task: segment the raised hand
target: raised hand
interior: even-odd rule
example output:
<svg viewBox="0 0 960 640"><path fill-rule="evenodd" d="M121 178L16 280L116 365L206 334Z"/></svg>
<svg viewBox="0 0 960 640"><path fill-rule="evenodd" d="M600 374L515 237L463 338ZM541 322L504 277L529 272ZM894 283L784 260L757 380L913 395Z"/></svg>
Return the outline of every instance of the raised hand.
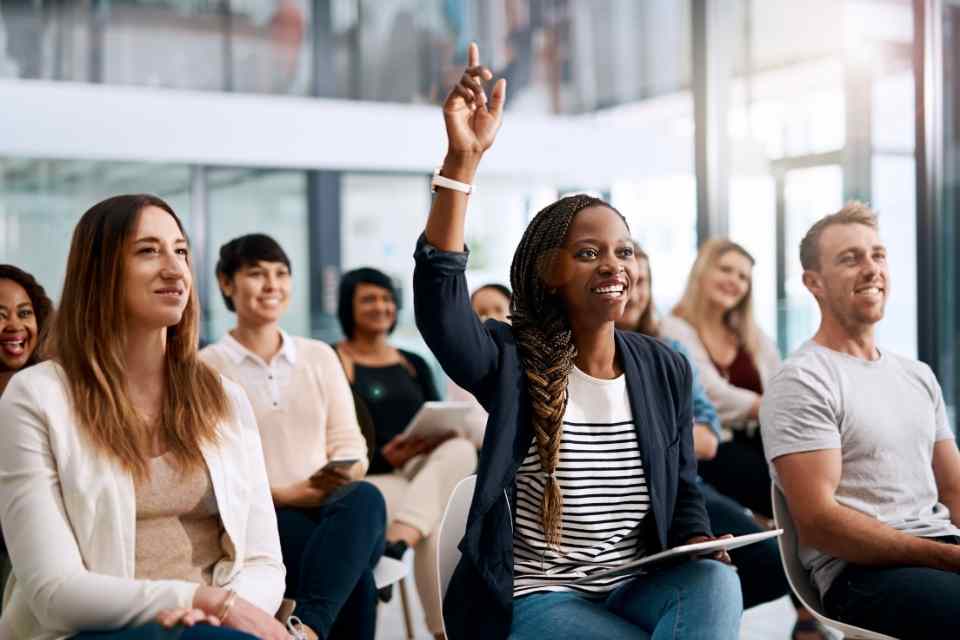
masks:
<svg viewBox="0 0 960 640"><path fill-rule="evenodd" d="M478 45L472 42L468 49L468 65L458 83L450 92L443 104L443 110L448 140L448 153L456 155L470 155L479 156L492 145L501 123L506 91L506 80L502 78L496 82L488 99L484 89L484 83L492 80L493 74L487 67L480 65Z"/></svg>

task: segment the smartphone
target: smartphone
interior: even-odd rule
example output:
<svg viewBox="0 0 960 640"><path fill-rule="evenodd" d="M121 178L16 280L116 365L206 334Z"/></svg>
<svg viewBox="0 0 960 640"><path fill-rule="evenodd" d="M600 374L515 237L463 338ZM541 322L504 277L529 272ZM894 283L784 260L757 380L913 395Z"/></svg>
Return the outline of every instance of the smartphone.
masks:
<svg viewBox="0 0 960 640"><path fill-rule="evenodd" d="M321 470L321 472L328 470L339 469L346 469L361 461L357 458L337 458L335 459L330 459Z"/></svg>

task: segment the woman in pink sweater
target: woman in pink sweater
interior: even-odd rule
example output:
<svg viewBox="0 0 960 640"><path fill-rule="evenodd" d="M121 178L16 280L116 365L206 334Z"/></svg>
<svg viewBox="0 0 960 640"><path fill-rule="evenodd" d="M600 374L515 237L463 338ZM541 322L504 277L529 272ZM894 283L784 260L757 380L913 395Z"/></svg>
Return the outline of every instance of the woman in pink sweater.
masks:
<svg viewBox="0 0 960 640"><path fill-rule="evenodd" d="M377 593L372 572L383 552L386 513L383 497L376 487L362 480L367 470L367 448L357 420L351 390L333 349L320 341L288 335L279 324L290 302L293 276L289 259L278 242L261 233L238 237L221 247L216 273L225 305L237 315L237 325L218 342L204 349L201 355L207 363L244 388L250 400L262 439L267 471L277 515L283 559L287 569L287 597L297 601L295 614L321 638L373 639L375 633Z"/></svg>

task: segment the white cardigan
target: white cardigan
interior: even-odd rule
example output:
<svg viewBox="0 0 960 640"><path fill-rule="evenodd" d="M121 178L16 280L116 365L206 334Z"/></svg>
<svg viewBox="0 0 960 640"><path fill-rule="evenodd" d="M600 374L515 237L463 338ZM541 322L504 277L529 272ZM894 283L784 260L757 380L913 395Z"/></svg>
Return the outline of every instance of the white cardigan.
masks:
<svg viewBox="0 0 960 640"><path fill-rule="evenodd" d="M698 372L700 380L710 400L714 403L719 417L727 433L725 439L729 437L729 429L746 426L751 408L759 395L752 391L734 386L724 378L714 364L696 329L684 319L671 314L661 318L659 328L662 336L676 340L686 347ZM781 360L776 346L770 338L761 331L759 335L759 351L754 356L761 381L765 387L770 378L780 366Z"/></svg>
<svg viewBox="0 0 960 640"><path fill-rule="evenodd" d="M96 451L75 422L62 368L49 361L15 374L0 401L0 520L14 571L4 592L0 637L22 640L54 640L87 630L111 630L148 623L163 609L191 606L198 584L176 580L135 580L136 499L132 477L114 461ZM223 380L233 417L219 425L219 443L205 446L202 450L224 528L226 557L214 566L213 585L233 590L272 615L281 604L285 581L276 520L254 416L244 392L234 383Z"/></svg>

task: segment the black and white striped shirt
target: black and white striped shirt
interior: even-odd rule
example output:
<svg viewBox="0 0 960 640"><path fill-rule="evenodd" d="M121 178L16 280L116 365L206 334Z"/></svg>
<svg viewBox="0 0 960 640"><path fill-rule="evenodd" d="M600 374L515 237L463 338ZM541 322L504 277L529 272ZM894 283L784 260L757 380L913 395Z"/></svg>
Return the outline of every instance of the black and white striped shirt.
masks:
<svg viewBox="0 0 960 640"><path fill-rule="evenodd" d="M642 556L641 523L650 506L642 463L624 375L612 380L595 379L574 367L568 379L568 404L564 415L560 457L556 472L563 496L561 542L559 551L547 547L540 517L540 507L546 480L533 443L518 471L514 543L514 597L547 591L576 591L589 595L603 596L630 577L621 577L584 585L571 585L571 580L599 570L626 563Z"/></svg>

